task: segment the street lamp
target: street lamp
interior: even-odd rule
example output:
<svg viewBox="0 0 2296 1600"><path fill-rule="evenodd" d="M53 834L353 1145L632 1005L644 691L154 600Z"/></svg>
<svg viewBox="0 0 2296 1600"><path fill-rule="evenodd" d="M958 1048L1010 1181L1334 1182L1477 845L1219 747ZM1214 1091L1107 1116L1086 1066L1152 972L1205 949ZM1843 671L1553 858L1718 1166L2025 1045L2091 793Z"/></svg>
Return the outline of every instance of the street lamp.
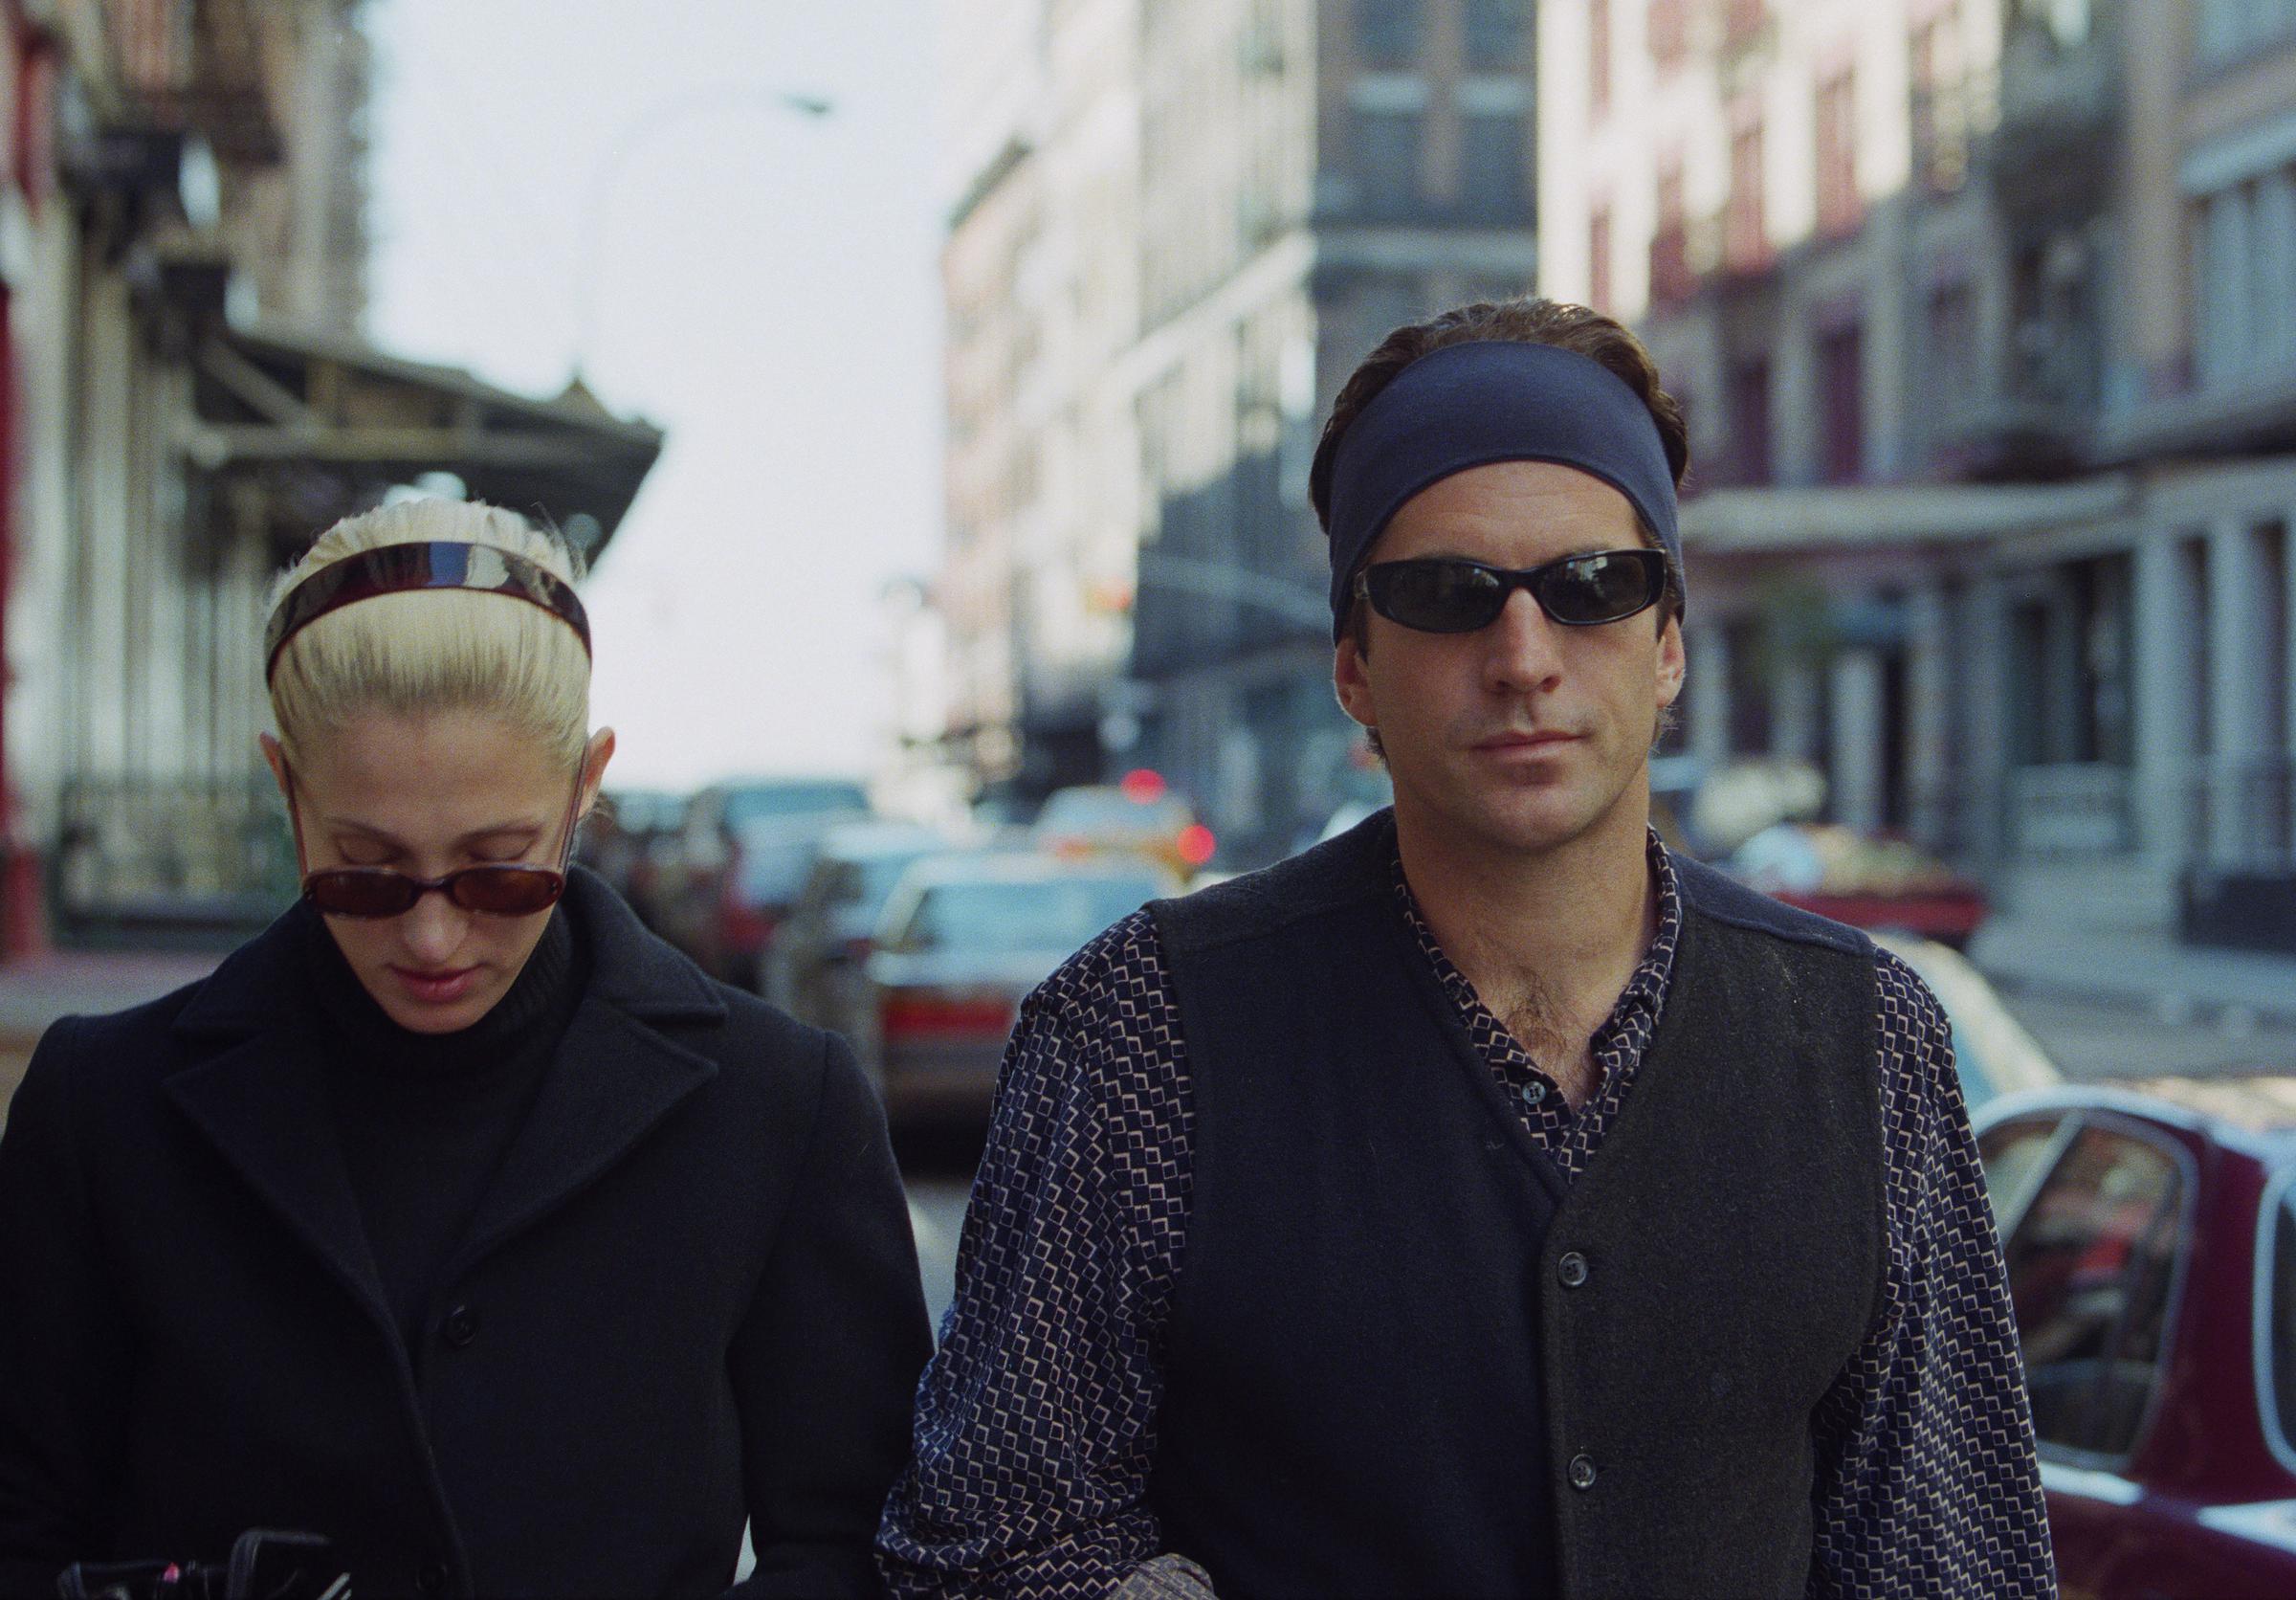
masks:
<svg viewBox="0 0 2296 1600"><path fill-rule="evenodd" d="M593 351L597 322L596 290L608 204L629 155L656 136L690 122L734 110L765 109L790 112L808 120L824 120L835 112L835 102L828 97L759 85L730 84L663 99L622 124L593 167L585 198L577 281L574 381L581 382L585 363Z"/></svg>

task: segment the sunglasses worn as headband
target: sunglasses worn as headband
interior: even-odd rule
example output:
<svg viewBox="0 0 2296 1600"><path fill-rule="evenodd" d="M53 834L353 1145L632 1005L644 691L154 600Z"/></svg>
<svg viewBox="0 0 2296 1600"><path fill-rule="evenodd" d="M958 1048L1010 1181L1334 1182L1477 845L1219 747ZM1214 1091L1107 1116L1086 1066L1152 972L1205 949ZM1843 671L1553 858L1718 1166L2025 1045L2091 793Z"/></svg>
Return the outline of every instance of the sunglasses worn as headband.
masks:
<svg viewBox="0 0 2296 1600"><path fill-rule="evenodd" d="M1642 548L1585 553L1567 557L1529 569L1509 569L1458 558L1425 558L1373 564L1357 576L1356 592L1383 617L1415 631L1448 633L1474 632L1497 620L1515 589L1527 589L1547 616L1556 624L1577 628L1623 621L1647 609L1663 596L1666 578L1666 555L1661 551Z"/></svg>
<svg viewBox="0 0 2296 1600"><path fill-rule="evenodd" d="M303 878L302 895L323 915L368 919L390 918L409 912L428 893L439 892L463 910L496 916L526 916L553 907L564 892L582 786L579 770L563 825L558 869L527 863L483 863L461 868L436 878L421 878L388 867L348 866L311 871ZM305 857L291 771L288 797L299 865Z"/></svg>

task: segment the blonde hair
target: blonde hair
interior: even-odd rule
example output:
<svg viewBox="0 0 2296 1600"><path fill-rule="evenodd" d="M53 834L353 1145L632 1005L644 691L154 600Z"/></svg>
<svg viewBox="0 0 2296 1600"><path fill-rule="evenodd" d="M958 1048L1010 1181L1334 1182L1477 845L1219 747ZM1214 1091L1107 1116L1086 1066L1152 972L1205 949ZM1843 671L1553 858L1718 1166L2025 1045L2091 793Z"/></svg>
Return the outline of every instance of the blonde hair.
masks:
<svg viewBox="0 0 2296 1600"><path fill-rule="evenodd" d="M552 612L523 601L479 591L434 589L380 595L329 611L293 635L280 656L269 688L280 740L292 761L309 747L306 742L341 727L357 715L377 710L405 716L445 709L479 709L500 716L520 733L539 739L570 766L580 760L588 735L589 658L574 630ZM572 585L583 575L582 559L562 538L501 507L431 498L389 504L336 522L273 586L269 607L322 567L366 550L402 543L456 542L490 546L526 558Z"/></svg>

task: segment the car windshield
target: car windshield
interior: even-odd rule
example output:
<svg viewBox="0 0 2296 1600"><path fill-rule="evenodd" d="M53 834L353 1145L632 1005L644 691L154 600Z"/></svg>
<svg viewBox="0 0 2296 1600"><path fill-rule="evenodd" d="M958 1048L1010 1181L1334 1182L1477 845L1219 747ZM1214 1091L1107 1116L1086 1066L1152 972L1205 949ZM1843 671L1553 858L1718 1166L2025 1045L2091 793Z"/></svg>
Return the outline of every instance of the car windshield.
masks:
<svg viewBox="0 0 2296 1600"><path fill-rule="evenodd" d="M814 815L868 811L867 793L856 783L834 781L762 785L735 789L726 794L723 807L724 823L735 831L756 822Z"/></svg>
<svg viewBox="0 0 2296 1600"><path fill-rule="evenodd" d="M1115 789L1069 791L1055 795L1047 803L1037 825L1040 831L1090 833L1176 831L1187 824L1186 804L1169 793L1151 801L1134 801Z"/></svg>
<svg viewBox="0 0 2296 1600"><path fill-rule="evenodd" d="M1008 952L1073 949L1159 893L1162 886L1147 876L1061 878L1024 881L937 884L923 892L902 944L911 950L958 949Z"/></svg>

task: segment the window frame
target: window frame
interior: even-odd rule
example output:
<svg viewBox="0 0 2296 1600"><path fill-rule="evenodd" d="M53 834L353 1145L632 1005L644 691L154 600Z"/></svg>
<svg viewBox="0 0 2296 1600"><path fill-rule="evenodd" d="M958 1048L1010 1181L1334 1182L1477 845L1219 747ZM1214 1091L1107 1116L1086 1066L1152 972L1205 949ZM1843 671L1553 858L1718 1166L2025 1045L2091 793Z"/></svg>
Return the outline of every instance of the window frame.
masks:
<svg viewBox="0 0 2296 1600"><path fill-rule="evenodd" d="M2190 1270L2197 1203L2198 1165L2184 1141L2143 1118L2108 1108L2078 1104L2063 1108L2052 1149L2017 1203L2013 1222L1996 1217L1996 1227L2015 1320L2014 1285L2007 1282L2011 1240L2076 1140L2092 1127L2131 1139L2168 1155L2175 1167L2179 1186L2163 1319L2153 1382L2126 1451L2114 1453L2065 1445L2036 1434L2037 1451L2043 1460L2079 1468L2118 1474L2144 1449L2157 1421L2182 1319L2184 1292ZM1992 1122L1977 1136L1980 1140L2001 1126L2059 1108L2028 1106ZM2108 1365L2118 1352L2108 1348L2105 1359ZM2020 1369L2024 1360L2020 1335Z"/></svg>
<svg viewBox="0 0 2296 1600"><path fill-rule="evenodd" d="M2296 1441L2292 1441L2281 1422L2279 1402L2275 1394L2271 1358L2271 1317L2275 1274L2273 1270L2277 1214L2296 1188L2296 1160L2283 1160L2266 1179L2259 1212L2253 1272L2252 1360L2258 1413L2268 1451L2285 1470L2296 1475Z"/></svg>

